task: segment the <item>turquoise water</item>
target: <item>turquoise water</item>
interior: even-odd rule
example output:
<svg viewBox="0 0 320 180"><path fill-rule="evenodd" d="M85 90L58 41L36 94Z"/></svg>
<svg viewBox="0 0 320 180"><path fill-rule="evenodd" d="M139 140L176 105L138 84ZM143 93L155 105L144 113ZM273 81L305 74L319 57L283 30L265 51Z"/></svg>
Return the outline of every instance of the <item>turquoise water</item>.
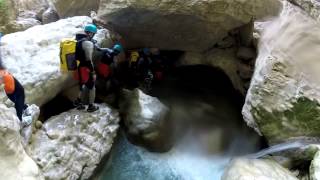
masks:
<svg viewBox="0 0 320 180"><path fill-rule="evenodd" d="M172 113L170 120L175 122L176 130L176 144L169 152L163 153L155 153L149 152L143 148L131 144L122 133L114 145L111 155L110 161L105 166L102 174L100 180L219 180L227 164L233 157L258 152L260 139L257 134L246 126L240 114L241 110L237 105L236 100L229 90L223 90L230 88L228 84L224 84L229 80L221 78L221 74L210 74L212 71L205 71L201 68L192 74L189 68L187 73L179 72L180 74L184 74L153 89L153 95L157 97L170 108Z"/></svg>

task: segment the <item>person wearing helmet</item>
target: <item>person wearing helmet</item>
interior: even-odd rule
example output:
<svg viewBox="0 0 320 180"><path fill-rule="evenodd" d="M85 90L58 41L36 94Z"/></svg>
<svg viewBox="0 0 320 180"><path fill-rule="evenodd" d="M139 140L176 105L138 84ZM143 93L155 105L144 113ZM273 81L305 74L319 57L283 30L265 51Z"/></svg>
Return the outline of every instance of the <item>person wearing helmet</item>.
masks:
<svg viewBox="0 0 320 180"><path fill-rule="evenodd" d="M98 76L106 82L106 89L107 87L107 90L109 85L111 89L116 89L118 84L115 75L115 67L116 65L114 59L117 56L123 51L123 48L121 44L115 44L112 49L108 48L101 48L99 49L103 52L103 56L99 65L98 66Z"/></svg>
<svg viewBox="0 0 320 180"><path fill-rule="evenodd" d="M80 93L79 98L75 101L75 105L76 105L78 110L82 110L86 109L84 104L88 104L87 112L93 112L98 110L99 108L98 106L94 105L95 97L95 87L96 75L94 70L93 59L93 54L95 47L93 39L94 36L97 32L97 28L94 24L89 24L85 26L84 31L84 36L80 37L81 38L77 37L78 43L77 41L76 50L76 57L80 62L78 68L79 83L80 89ZM86 97L89 97L87 103L86 101Z"/></svg>

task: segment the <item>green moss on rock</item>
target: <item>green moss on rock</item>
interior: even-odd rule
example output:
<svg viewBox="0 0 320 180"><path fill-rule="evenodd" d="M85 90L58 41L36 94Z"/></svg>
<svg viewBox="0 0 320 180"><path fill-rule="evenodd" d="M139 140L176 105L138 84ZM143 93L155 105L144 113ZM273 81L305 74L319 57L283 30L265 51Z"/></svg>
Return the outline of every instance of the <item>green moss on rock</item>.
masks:
<svg viewBox="0 0 320 180"><path fill-rule="evenodd" d="M269 112L263 107L258 106L252 109L251 111L261 131L266 138L272 143L276 143L281 142L290 138L305 136L310 137L320 137L320 106L318 102L309 99L304 97L301 97L291 104L293 106L289 110L281 111L275 111Z"/></svg>

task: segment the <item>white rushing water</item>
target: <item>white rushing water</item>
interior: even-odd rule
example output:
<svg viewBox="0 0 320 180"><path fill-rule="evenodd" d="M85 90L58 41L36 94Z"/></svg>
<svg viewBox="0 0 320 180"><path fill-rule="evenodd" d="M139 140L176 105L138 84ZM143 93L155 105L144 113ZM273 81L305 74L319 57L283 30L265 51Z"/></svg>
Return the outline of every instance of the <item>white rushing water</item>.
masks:
<svg viewBox="0 0 320 180"><path fill-rule="evenodd" d="M187 80L175 81L161 86L159 92L155 92L156 96L170 107L172 114L171 120L175 122L177 127L186 133L177 133L177 142L173 148L168 152L164 153L156 153L150 152L141 147L133 145L121 134L113 149L109 163L105 166L102 176L99 180L202 180L219 180L223 173L226 166L233 157L249 154L257 151L259 139L258 135L245 126L241 118L240 111L236 105L234 97L223 89L227 85L220 81L216 82L215 78L224 79L218 74L202 73L207 70L200 69L192 73L192 69L188 69L187 75L198 74L200 77L186 77ZM204 77L210 76L213 80L212 82ZM204 83L198 81L206 79Z"/></svg>
<svg viewBox="0 0 320 180"><path fill-rule="evenodd" d="M175 147L170 151L166 153L155 153L149 152L141 147L135 146L129 143L123 134L112 153L112 159L110 164L106 168L104 173L100 179L103 180L128 180L126 179L135 180L147 179L158 180L206 180L210 179L215 180L220 180L226 166L232 157L232 154L238 150L241 143L244 148L241 138L234 141L229 150L233 153L220 155L216 154L208 154L199 149L196 148L197 144L187 144L183 143ZM254 150L253 145L249 149ZM245 142L249 144L251 143Z"/></svg>

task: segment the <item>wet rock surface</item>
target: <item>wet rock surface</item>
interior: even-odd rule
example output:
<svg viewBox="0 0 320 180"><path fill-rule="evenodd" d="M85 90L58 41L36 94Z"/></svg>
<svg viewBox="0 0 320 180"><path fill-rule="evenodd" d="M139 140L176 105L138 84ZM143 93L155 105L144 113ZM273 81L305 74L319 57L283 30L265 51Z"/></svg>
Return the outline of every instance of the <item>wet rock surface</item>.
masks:
<svg viewBox="0 0 320 180"><path fill-rule="evenodd" d="M9 109L2 104L0 104L0 159L1 157L0 165L1 179L14 180L20 179L23 180L42 180L43 178L38 167L34 161L28 156L22 144L22 139L20 135L20 123L13 109Z"/></svg>
<svg viewBox="0 0 320 180"><path fill-rule="evenodd" d="M143 93L140 89L136 89L132 91L123 91L122 101L120 105L120 111L123 116L125 128L130 140L134 143L140 144L144 146L153 151L164 151L169 150L171 145L170 138L170 134L172 130L169 122L168 117L169 109L156 98Z"/></svg>
<svg viewBox="0 0 320 180"><path fill-rule="evenodd" d="M88 179L92 176L94 171L102 159L110 151L119 126L119 116L117 111L111 109L106 105L99 105L100 110L93 113L89 113L85 111L71 110L51 118L43 124L42 129L37 131L32 138L32 143L29 144L28 149L29 153L43 172L44 177L51 180L70 179Z"/></svg>

